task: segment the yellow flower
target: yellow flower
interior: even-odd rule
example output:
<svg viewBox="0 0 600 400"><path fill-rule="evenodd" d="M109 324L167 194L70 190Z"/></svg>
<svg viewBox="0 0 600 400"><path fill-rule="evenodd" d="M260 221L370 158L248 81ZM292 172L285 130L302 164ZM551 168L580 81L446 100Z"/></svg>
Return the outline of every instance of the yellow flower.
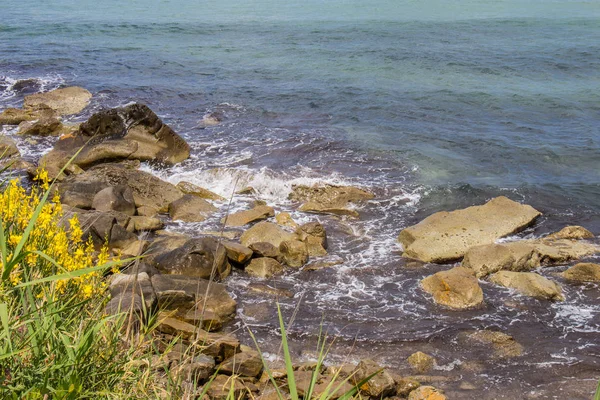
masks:
<svg viewBox="0 0 600 400"><path fill-rule="evenodd" d="M46 170L42 168L38 168L36 171L36 174L32 180L40 182L40 185L43 190L48 190L49 188L49 179L47 170Z"/></svg>

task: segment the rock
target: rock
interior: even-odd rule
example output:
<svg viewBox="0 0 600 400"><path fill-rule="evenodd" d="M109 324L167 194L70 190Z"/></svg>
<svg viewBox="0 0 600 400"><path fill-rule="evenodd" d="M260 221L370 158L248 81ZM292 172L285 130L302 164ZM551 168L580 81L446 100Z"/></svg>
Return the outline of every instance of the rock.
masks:
<svg viewBox="0 0 600 400"><path fill-rule="evenodd" d="M588 263L579 263L562 273L562 275L565 279L574 281L583 282L600 282L600 264Z"/></svg>
<svg viewBox="0 0 600 400"><path fill-rule="evenodd" d="M486 244L472 247L468 249L460 266L473 270L475 274L478 278L483 277L500 270L510 270L515 263L515 259L507 246L496 244Z"/></svg>
<svg viewBox="0 0 600 400"><path fill-rule="evenodd" d="M539 255L542 264L551 264L564 263L568 261L582 258L600 252L600 247L597 245L583 241L578 241L567 239L547 240L541 239L543 240L530 241Z"/></svg>
<svg viewBox="0 0 600 400"><path fill-rule="evenodd" d="M510 252L514 260L513 265L509 268L513 271L530 271L537 268L541 265L540 255L533 244L524 241L513 242L503 243L502 246L506 247Z"/></svg>
<svg viewBox="0 0 600 400"><path fill-rule="evenodd" d="M134 232L146 231L150 232L159 230L164 228L164 223L158 218L143 216L132 216L129 223L127 224L126 229L131 232L136 231Z"/></svg>
<svg viewBox="0 0 600 400"><path fill-rule="evenodd" d="M421 386L413 391L408 395L408 400L446 400L446 396L444 395L437 389L432 386Z"/></svg>
<svg viewBox="0 0 600 400"><path fill-rule="evenodd" d="M421 285L426 292L432 294L435 302L442 305L458 310L470 308L479 306L483 304L483 293L477 279L471 270L463 267L456 267L446 271L442 271L434 274L422 280Z"/></svg>
<svg viewBox="0 0 600 400"><path fill-rule="evenodd" d="M394 395L396 391L395 382L388 372L372 360L362 360L356 367L351 378L352 382L356 385L360 383L364 379L375 373L376 373L370 380L360 386L360 392L370 397L377 398L382 398Z"/></svg>
<svg viewBox="0 0 600 400"><path fill-rule="evenodd" d="M56 136L72 134L74 132L78 129L78 125L64 125L57 117L51 116L53 117L40 117L39 119L31 121L26 121L19 124L19 129L17 134L23 136Z"/></svg>
<svg viewBox="0 0 600 400"><path fill-rule="evenodd" d="M245 400L250 392L243 383L237 378L224 375L217 375L211 382L206 384L209 387L205 390L210 400L227 400L231 398L237 400ZM202 393L203 389L198 391ZM232 389L234 393L230 393Z"/></svg>
<svg viewBox="0 0 600 400"><path fill-rule="evenodd" d="M313 256L315 257L327 255L327 238L325 229L319 222L311 222L298 227L296 231L298 238L306 244L309 256Z"/></svg>
<svg viewBox="0 0 600 400"><path fill-rule="evenodd" d="M103 162L111 162L124 159L146 161L155 161L172 164L188 159L190 149L186 142L156 116L146 105L134 104L126 107L102 111L93 115L89 120L81 124L77 133L58 141L50 152L41 160L54 168L52 172L57 173L73 155L83 147L73 163L84 169Z"/></svg>
<svg viewBox="0 0 600 400"><path fill-rule="evenodd" d="M435 359L432 357L424 353L419 351L409 356L407 360L409 364L415 372L423 374L429 371L434 368Z"/></svg>
<svg viewBox="0 0 600 400"><path fill-rule="evenodd" d="M420 383L417 380L409 378L401 378L396 381L396 395L404 398L408 396L410 392L411 392L420 387Z"/></svg>
<svg viewBox="0 0 600 400"><path fill-rule="evenodd" d="M284 230L277 225L272 223L263 221L258 223L247 230L243 233L240 239L241 243L245 246L250 247L252 244L260 242L267 242L278 248L283 241L296 239L295 235Z"/></svg>
<svg viewBox="0 0 600 400"><path fill-rule="evenodd" d="M132 190L134 202L138 210L142 207L149 207L159 212L167 212L169 204L184 196L176 187L146 172L129 169L122 165L116 164L102 164L93 167L81 174L68 176L57 186L62 198L65 193L74 193L83 198L89 199L90 208L94 197L100 190L108 187L123 185L127 186Z"/></svg>
<svg viewBox="0 0 600 400"><path fill-rule="evenodd" d="M214 357L217 362L220 362L226 359L232 358L234 354L240 352L240 341L230 334L225 334L201 331L199 331L197 339L198 346L203 354L206 354Z"/></svg>
<svg viewBox="0 0 600 400"><path fill-rule="evenodd" d="M248 289L254 292L263 294L276 297L284 297L293 298L294 294L290 291L285 289L274 288L270 286L264 284L256 283L252 283L248 285Z"/></svg>
<svg viewBox="0 0 600 400"><path fill-rule="evenodd" d="M524 295L534 297L540 299L545 299L555 301L564 301L564 297L560 285L536 273L530 272L523 272L501 271L490 276L490 282L506 287L514 289Z"/></svg>
<svg viewBox="0 0 600 400"><path fill-rule="evenodd" d="M241 195L251 195L256 194L256 190L252 187L248 186L236 192L236 194Z"/></svg>
<svg viewBox="0 0 600 400"><path fill-rule="evenodd" d="M494 357L501 358L511 358L521 356L524 350L522 345L517 342L513 337L502 332L487 330L476 330L478 331L464 332L460 333L458 337L459 341L463 341L470 345L484 346L487 348L492 347Z"/></svg>
<svg viewBox="0 0 600 400"><path fill-rule="evenodd" d="M269 278L275 275L279 274L283 272L283 266L279 262L272 258L265 257L261 257L252 259L249 264L245 267L245 271L248 275L261 278Z"/></svg>
<svg viewBox="0 0 600 400"><path fill-rule="evenodd" d="M576 240L587 239L591 239L595 236L588 230L580 226L567 226L559 231L548 235L545 239L553 240L560 239L571 239Z"/></svg>
<svg viewBox="0 0 600 400"><path fill-rule="evenodd" d="M279 257L279 261L291 267L295 268L299 268L303 266L308 260L308 249L305 243L301 241L297 240L285 240L280 243L279 248L280 255Z"/></svg>
<svg viewBox="0 0 600 400"><path fill-rule="evenodd" d="M285 212L280 212L282 213L278 213L275 217L277 224L284 226L290 227L296 229L299 225L294 221L289 213Z"/></svg>
<svg viewBox="0 0 600 400"><path fill-rule="evenodd" d="M219 242L216 238L210 237L202 237L188 240L180 247L155 257L153 262L157 269L166 274L174 274L207 279L213 277L218 280L223 279L229 275L231 268L227 260L225 248Z"/></svg>
<svg viewBox="0 0 600 400"><path fill-rule="evenodd" d="M99 211L117 211L132 216L136 213L136 209L132 191L128 186L122 185L111 186L101 190L94 197L92 201L92 208L93 208Z"/></svg>
<svg viewBox="0 0 600 400"><path fill-rule="evenodd" d="M227 226L242 226L255 221L262 220L274 216L274 208L264 205L262 206L256 206L254 209L237 212L227 216L220 221Z"/></svg>
<svg viewBox="0 0 600 400"><path fill-rule="evenodd" d="M217 125L222 122L224 118L224 114L222 112L218 111L213 111L215 112L210 112L204 115L202 119L201 124L205 126L212 126Z"/></svg>
<svg viewBox="0 0 600 400"><path fill-rule="evenodd" d="M219 367L219 372L229 375L237 374L236 375L255 378L262 372L263 366L262 359L258 352L249 350L235 354L232 357L222 362Z"/></svg>
<svg viewBox="0 0 600 400"><path fill-rule="evenodd" d="M341 215L348 215L358 217L358 212L348 208L351 203L359 203L374 198L372 193L353 187L328 185L307 187L309 186L296 185L292 187L292 192L289 196L290 200L305 202L299 209L300 211Z"/></svg>
<svg viewBox="0 0 600 400"><path fill-rule="evenodd" d="M64 217L65 224L76 213L83 233L82 239L85 241L91 240L96 249L100 249L106 242L111 249L124 249L137 242L138 240L137 236L127 230L123 227L128 223L129 217L123 214L81 210L73 208L63 207Z"/></svg>
<svg viewBox="0 0 600 400"><path fill-rule="evenodd" d="M498 239L517 232L528 226L540 215L538 211L527 205L520 204L502 196L493 199L481 206L474 206L450 212L438 212L428 217L419 223L401 231L398 239L403 246L405 256L428 262L442 263L459 259L464 256L468 249L474 246L493 243Z"/></svg>
<svg viewBox="0 0 600 400"><path fill-rule="evenodd" d="M329 259L327 260L320 260L311 262L304 267L303 270L306 271L317 271L322 269L334 267L334 266L343 264L345 260L341 259Z"/></svg>
<svg viewBox="0 0 600 400"><path fill-rule="evenodd" d="M251 258L254 253L251 249L238 243L227 240L221 240L221 244L225 247L228 259L233 262L239 264L243 264L247 262Z"/></svg>
<svg viewBox="0 0 600 400"><path fill-rule="evenodd" d="M144 301L139 294L133 294L129 292L126 292L121 295L112 298L107 304L104 309L104 315L113 315L125 312L132 312L136 315L142 317L144 314Z"/></svg>
<svg viewBox="0 0 600 400"><path fill-rule="evenodd" d="M191 194L204 199L216 201L225 201L225 198L211 191L201 187L185 181L181 181L175 186L185 194Z"/></svg>
<svg viewBox="0 0 600 400"><path fill-rule="evenodd" d="M176 200L169 205L169 214L173 220L180 220L186 222L200 222L205 220L209 215L217 210L213 205L202 199L190 194L187 194L177 200Z"/></svg>
<svg viewBox="0 0 600 400"><path fill-rule="evenodd" d="M279 257L280 253L279 252L279 248L270 243L266 242L255 242L257 243L252 243L249 247L257 256L262 257L266 257L275 258Z"/></svg>
<svg viewBox="0 0 600 400"><path fill-rule="evenodd" d="M175 371L175 375L186 381L196 383L201 383L207 381L213 374L215 367L215 362L213 357L201 354L200 354L193 357L185 357L183 363L178 365Z"/></svg>
<svg viewBox="0 0 600 400"><path fill-rule="evenodd" d="M44 105L54 110L60 115L70 115L79 113L88 105L92 95L90 92L83 88L79 87L68 87L66 88L56 89L49 92L30 95L24 97L24 109L33 109L42 105Z"/></svg>
<svg viewBox="0 0 600 400"><path fill-rule="evenodd" d="M209 332L218 331L222 329L225 320L214 312L208 309L204 310L200 304L198 307L193 308L188 311L183 315L182 320L193 325L203 327L201 328Z"/></svg>
<svg viewBox="0 0 600 400"><path fill-rule="evenodd" d="M326 207L317 203L313 202L308 202L301 205L297 210L309 213L330 214L342 216L350 216L355 218L359 218L360 214L355 210L346 208L339 207Z"/></svg>
<svg viewBox="0 0 600 400"><path fill-rule="evenodd" d="M14 140L6 136L2 135L0 138L0 159L4 159L8 158L12 156L19 156L20 154L18 149Z"/></svg>
<svg viewBox="0 0 600 400"><path fill-rule="evenodd" d="M35 120L39 118L39 114L33 110L25 110L13 108L7 108L0 113L0 127L4 125L18 125L23 122Z"/></svg>
<svg viewBox="0 0 600 400"><path fill-rule="evenodd" d="M168 301L171 293L176 292L181 292L186 296L191 297L191 306L184 310L184 315L197 304L205 307L205 309L214 312L220 319L226 319L235 314L237 303L227 292L226 288L221 284L202 279L185 276L169 275L152 275L151 281L159 303L159 308L167 310L178 310L180 307Z"/></svg>

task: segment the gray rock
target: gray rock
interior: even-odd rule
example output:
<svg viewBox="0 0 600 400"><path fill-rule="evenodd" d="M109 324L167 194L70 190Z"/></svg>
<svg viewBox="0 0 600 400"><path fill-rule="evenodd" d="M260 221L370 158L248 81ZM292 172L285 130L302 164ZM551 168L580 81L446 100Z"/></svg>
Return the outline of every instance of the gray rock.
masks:
<svg viewBox="0 0 600 400"><path fill-rule="evenodd" d="M173 220L180 220L186 222L200 222L205 220L212 213L218 209L205 200L191 194L187 194L176 200L169 205L169 214Z"/></svg>
<svg viewBox="0 0 600 400"><path fill-rule="evenodd" d="M122 185L118 185L116 186L111 186L101 190L95 195L92 201L92 208L93 208L99 211L116 211L121 212L127 215L134 216L136 209L132 191L128 186Z"/></svg>

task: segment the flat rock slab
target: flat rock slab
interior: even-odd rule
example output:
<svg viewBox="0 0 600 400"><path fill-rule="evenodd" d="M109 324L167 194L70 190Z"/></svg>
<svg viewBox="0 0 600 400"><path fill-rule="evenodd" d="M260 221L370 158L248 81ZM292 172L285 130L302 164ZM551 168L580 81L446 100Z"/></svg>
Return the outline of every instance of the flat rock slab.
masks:
<svg viewBox="0 0 600 400"><path fill-rule="evenodd" d="M49 92L30 95L25 97L24 102L24 108L34 108L41 105L44 105L54 110L60 115L67 115L76 114L80 112L88 105L92 95L90 92L83 88L79 87L69 87L65 88L53 90Z"/></svg>
<svg viewBox="0 0 600 400"><path fill-rule="evenodd" d="M557 301L564 301L565 299L559 284L536 273L530 272L523 272L501 271L490 276L490 282L509 288L511 288L524 295L536 298Z"/></svg>
<svg viewBox="0 0 600 400"><path fill-rule="evenodd" d="M472 271L463 267L456 267L447 271L441 271L426 278L421 281L421 285L425 291L433 295L433 298L436 303L458 310L476 307L483 304L483 292L479 284L477 279Z"/></svg>
<svg viewBox="0 0 600 400"><path fill-rule="evenodd" d="M255 221L263 220L268 218L274 216L274 210L272 207L261 205L249 210L240 211L227 216L220 221L228 226L234 226L239 227Z"/></svg>
<svg viewBox="0 0 600 400"><path fill-rule="evenodd" d="M481 206L474 206L450 212L438 212L428 217L419 223L401 231L398 239L404 248L404 256L428 262L444 263L462 258L470 247L486 244L492 244L498 239L517 232L528 226L541 214L531 206L518 203L502 196L493 199Z"/></svg>

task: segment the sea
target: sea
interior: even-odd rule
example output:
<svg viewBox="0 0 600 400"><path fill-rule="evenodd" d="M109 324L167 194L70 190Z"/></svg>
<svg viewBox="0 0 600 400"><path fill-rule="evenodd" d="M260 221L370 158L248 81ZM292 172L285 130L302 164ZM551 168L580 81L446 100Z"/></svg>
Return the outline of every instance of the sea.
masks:
<svg viewBox="0 0 600 400"><path fill-rule="evenodd" d="M486 305L481 309L458 312L437 307L417 285L423 277L452 266L425 264L402 259L398 232L435 212L480 204L500 194L533 206L544 214L532 227L510 240L539 237L568 225L581 225L600 235L600 1L556 0L287 0L237 0L203 1L181 0L0 0L0 109L21 106L25 95L65 86L79 85L93 92L92 104L81 114L67 119L78 123L102 109L138 102L146 104L192 145L192 157L174 168L147 164L141 167L173 183L186 180L226 196L217 216L199 224L170 223L168 229L195 235L217 228L222 214L248 208L253 200L262 200L300 222L319 221L328 229L330 269L292 271L263 283L236 270L225 283L239 302L238 314L228 327L250 344L248 330L253 332L264 352L275 361L280 349L275 298L248 289L260 283L291 291L292 297L279 297L296 359L313 360L320 332L331 340L330 363L353 362L369 357L403 375L412 374L405 359L419 349L437 358L431 381L454 399L590 399L600 376L600 291L597 284L573 285L557 276L568 264L537 271L562 284L567 301L554 303L531 299L482 281ZM325 183L360 186L373 192L377 198L359 207L360 219L299 213L288 198L293 186ZM524 355L512 359L494 358L490 347L460 341L460 333L477 329L504 331L524 346ZM35 159L52 147L53 138L16 138L25 158ZM221 116L221 124L207 127L202 118L212 112ZM233 194L248 185L256 189L253 195ZM15 135L16 129L4 127L3 134Z"/></svg>

